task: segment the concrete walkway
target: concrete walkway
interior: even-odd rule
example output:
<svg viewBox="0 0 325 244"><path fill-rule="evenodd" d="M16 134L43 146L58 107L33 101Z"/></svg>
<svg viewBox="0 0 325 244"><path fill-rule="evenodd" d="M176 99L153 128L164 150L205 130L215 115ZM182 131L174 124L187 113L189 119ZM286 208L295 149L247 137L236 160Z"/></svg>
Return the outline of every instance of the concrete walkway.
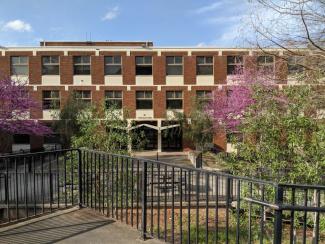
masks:
<svg viewBox="0 0 325 244"><path fill-rule="evenodd" d="M123 223L119 223L89 209L85 209L79 210L75 209L60 214L60 212L37 219L17 224L12 226L0 228L0 243L8 243L12 244L19 243L30 244L53 243L76 243L80 244L87 243L97 244L104 243L106 244L135 243L154 244L163 243L157 240L148 240L144 242L139 239L140 232Z"/></svg>

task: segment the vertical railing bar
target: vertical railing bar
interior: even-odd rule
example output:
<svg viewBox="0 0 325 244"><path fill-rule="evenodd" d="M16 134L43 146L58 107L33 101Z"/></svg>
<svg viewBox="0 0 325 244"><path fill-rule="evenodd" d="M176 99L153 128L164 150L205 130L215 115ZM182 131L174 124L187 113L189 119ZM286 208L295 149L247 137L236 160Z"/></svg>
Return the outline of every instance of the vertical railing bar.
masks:
<svg viewBox="0 0 325 244"><path fill-rule="evenodd" d="M164 170L164 241L167 242L167 165L165 165Z"/></svg>
<svg viewBox="0 0 325 244"><path fill-rule="evenodd" d="M290 244L292 244L293 243L294 235L293 236L294 228L294 218L295 214L294 210L291 210L290 217ZM291 203L293 207L295 204L295 189L293 186L291 193Z"/></svg>
<svg viewBox="0 0 325 244"><path fill-rule="evenodd" d="M57 184L57 209L61 208L60 207L60 184L59 171L60 173L59 168L59 157L60 153L57 153L56 156L56 174L57 178L56 176Z"/></svg>
<svg viewBox="0 0 325 244"><path fill-rule="evenodd" d="M123 223L123 194L124 188L123 186L124 182L123 183L124 177L123 178L124 171L124 157L121 157L121 185L120 189L121 187L120 198L120 206L121 204L120 214L121 218L120 219Z"/></svg>
<svg viewBox="0 0 325 244"><path fill-rule="evenodd" d="M158 235L158 239L160 239L160 190L161 192L160 185L160 164L158 164L158 175L157 179L158 177L158 181L157 198L157 221Z"/></svg>
<svg viewBox="0 0 325 244"><path fill-rule="evenodd" d="M36 157L32 156L33 168L33 196L34 200L33 198L34 202L34 217L36 214L36 177L35 175L36 171L35 162L35 158Z"/></svg>
<svg viewBox="0 0 325 244"><path fill-rule="evenodd" d="M64 159L64 183L65 199L65 208L67 208L67 156L65 152Z"/></svg>
<svg viewBox="0 0 325 244"><path fill-rule="evenodd" d="M307 211L304 211L303 222L303 244L307 243L306 242L306 238L307 226ZM304 207L308 206L307 205L308 197L308 189L304 189Z"/></svg>
<svg viewBox="0 0 325 244"><path fill-rule="evenodd" d="M146 240L147 234L147 162L145 161L143 162L142 175L142 214L142 239L145 240Z"/></svg>
<svg viewBox="0 0 325 244"><path fill-rule="evenodd" d="M207 173L205 173L206 178L205 179L205 186L206 202L206 211L205 215L206 213L205 219L206 217L205 226L206 230L205 235L205 239L206 243L208 243L209 237L209 225L208 227L209 219L209 174Z"/></svg>
<svg viewBox="0 0 325 244"><path fill-rule="evenodd" d="M112 161L111 170L111 216L114 217L114 212L115 214L114 209L114 176L115 178L114 173L114 156L111 156L111 163Z"/></svg>
<svg viewBox="0 0 325 244"><path fill-rule="evenodd" d="M264 240L264 216L265 212L264 210L264 206L261 205L261 211L260 220L261 218L260 225L260 244L263 244ZM264 202L265 198L265 186L263 183L261 191L261 201Z"/></svg>
<svg viewBox="0 0 325 244"><path fill-rule="evenodd" d="M118 205L119 195L118 197L119 188L118 188L119 186L118 182L119 178L118 175L119 171L118 166L119 168L119 157L116 157L116 180L115 185L116 183L115 187L116 191L116 196L114 197L116 197L115 201L116 199L115 211L115 215L116 219L119 219L118 213L118 209L119 203Z"/></svg>
<svg viewBox="0 0 325 244"><path fill-rule="evenodd" d="M132 228L134 224L133 217L133 212L134 210L133 211L134 202L133 204L134 198L133 200L134 196L134 161L135 160L131 159L131 217L130 215L131 219L131 224Z"/></svg>
<svg viewBox="0 0 325 244"><path fill-rule="evenodd" d="M42 213L44 213L45 200L44 197L44 154L42 154L41 157L41 188L42 204Z"/></svg>
<svg viewBox="0 0 325 244"><path fill-rule="evenodd" d="M229 213L230 197L230 183L231 179L228 177L226 177L226 238L225 242L228 244L229 240Z"/></svg>
<svg viewBox="0 0 325 244"><path fill-rule="evenodd" d="M315 227L314 225L315 230L314 243L317 244L319 243L319 238L320 216L320 212L317 211L316 213L315 222ZM316 193L316 207L320 207L320 196L321 194L320 190L317 190Z"/></svg>
<svg viewBox="0 0 325 244"><path fill-rule="evenodd" d="M105 189L105 184L107 187L109 186L104 183L106 183L105 178L105 174L106 176L105 172L107 171L105 171L107 167L105 157L106 159L106 154L103 154L101 158L103 159L101 160L102 166L102 213L105 214L105 193L106 193ZM106 164L106 168L105 166ZM107 213L106 214L107 216Z"/></svg>
<svg viewBox="0 0 325 244"><path fill-rule="evenodd" d="M126 210L125 211L126 223L127 225L129 221L128 210L128 205L129 197L128 199L129 191L129 160L130 159L126 158L126 207L125 205Z"/></svg>
<svg viewBox="0 0 325 244"><path fill-rule="evenodd" d="M29 186L28 182L26 169L26 157L24 157L24 184L24 188L25 204L25 215L27 219L29 217L28 210L28 184Z"/></svg>
<svg viewBox="0 0 325 244"><path fill-rule="evenodd" d="M252 210L252 204L253 203L249 202L249 210L247 211L249 211L248 215L249 213L248 220L248 243L250 244L252 240L252 228L251 230L252 224L251 218ZM249 182L249 197L252 198L253 190L252 182Z"/></svg>
<svg viewBox="0 0 325 244"><path fill-rule="evenodd" d="M136 225L138 230L139 228L139 182L140 184L139 179L140 176L139 171L139 160L137 160L137 184L136 199Z"/></svg>
<svg viewBox="0 0 325 244"><path fill-rule="evenodd" d="M106 196L107 194L106 202L106 206L107 210L106 215L108 218L110 215L110 207L109 200L110 194L109 190L110 186L109 184L110 178L109 180L110 164L109 155L106 155L105 159L106 159L105 161L107 165L106 177L107 189Z"/></svg>
<svg viewBox="0 0 325 244"><path fill-rule="evenodd" d="M4 188L6 188L5 193L6 191L6 204L7 214L8 222L11 222L10 213L10 194L9 177L9 163L8 165L9 158L5 160L6 162L6 185L5 183L6 187Z"/></svg>
<svg viewBox="0 0 325 244"><path fill-rule="evenodd" d="M191 228L190 230L191 226L191 171L188 171L188 210L187 208L188 212L187 217L188 218L187 225L187 243L191 243L191 236L190 232L191 234Z"/></svg>
<svg viewBox="0 0 325 244"><path fill-rule="evenodd" d="M236 231L236 243L239 244L240 240L239 241L240 235L240 188L241 186L240 181L241 180L237 179L237 204L236 209L237 207L236 219L237 217L236 222L237 222Z"/></svg>
<svg viewBox="0 0 325 244"><path fill-rule="evenodd" d="M19 212L18 207L19 209L18 204L19 199L18 188L18 170L17 163L17 159L16 156L14 160L15 166L15 194L16 202L15 200L16 204L16 220L20 219L19 218Z"/></svg>
<svg viewBox="0 0 325 244"><path fill-rule="evenodd" d="M49 177L50 197L49 196L50 203L50 212L54 211L53 210L52 208L53 194L53 186L52 171L52 164L51 155L49 152L48 156L49 162Z"/></svg>
<svg viewBox="0 0 325 244"><path fill-rule="evenodd" d="M183 203L182 205L183 199L183 190L182 192L183 179L182 168L180 168L179 186L180 200L180 212L179 217L180 219L179 223L180 237L180 243L184 242L183 241L183 230L182 232L183 226L182 226L183 224L182 216L183 212L182 214L183 208Z"/></svg>
<svg viewBox="0 0 325 244"><path fill-rule="evenodd" d="M198 170L196 173L196 243L200 242L199 241L199 200L200 194L199 196L200 192L200 173Z"/></svg>
<svg viewBox="0 0 325 244"><path fill-rule="evenodd" d="M151 197L150 195L151 203L151 208L150 212L151 210L150 217L150 233L152 237L153 235L153 175L154 177L153 171L154 167L153 169L153 163L151 163Z"/></svg>
<svg viewBox="0 0 325 244"><path fill-rule="evenodd" d="M94 154L94 170L93 174L94 180L94 208L96 212L97 209L97 156L98 156L96 152Z"/></svg>
<svg viewBox="0 0 325 244"><path fill-rule="evenodd" d="M175 211L174 207L175 201L174 184L175 180L174 172L175 170L173 166L172 168L172 228L171 226L172 232L172 243L174 243L175 239L175 227L174 229L175 223L174 224L175 219Z"/></svg>
<svg viewBox="0 0 325 244"><path fill-rule="evenodd" d="M96 178L98 179L98 210L100 213L102 209L101 208L101 169L102 171L101 162L101 154L98 154L98 172L97 176L98 175Z"/></svg>
<svg viewBox="0 0 325 244"><path fill-rule="evenodd" d="M72 207L74 204L74 166L73 157L73 153L74 152L70 151L71 156L70 159L70 165L71 169L70 167L71 173L71 193L72 197L71 195Z"/></svg>
<svg viewBox="0 0 325 244"><path fill-rule="evenodd" d="M216 193L214 194L216 194L215 205L215 243L219 242L218 241L218 230L219 222L218 224L219 220L219 176L217 175L215 179L216 179L215 182Z"/></svg>

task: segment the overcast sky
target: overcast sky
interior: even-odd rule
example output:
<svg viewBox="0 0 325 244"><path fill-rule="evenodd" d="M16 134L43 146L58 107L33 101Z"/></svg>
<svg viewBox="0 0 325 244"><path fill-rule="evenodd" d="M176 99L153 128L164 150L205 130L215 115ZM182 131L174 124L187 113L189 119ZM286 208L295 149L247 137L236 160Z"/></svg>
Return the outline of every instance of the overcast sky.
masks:
<svg viewBox="0 0 325 244"><path fill-rule="evenodd" d="M41 40L60 40L83 41L87 40L98 41L103 40L124 41L151 40L157 46L204 46L237 47L243 45L240 36L242 29L242 20L247 14L247 8L246 0L123 0L119 1L106 0L1 0L0 13L0 45L7 46L37 46Z"/></svg>

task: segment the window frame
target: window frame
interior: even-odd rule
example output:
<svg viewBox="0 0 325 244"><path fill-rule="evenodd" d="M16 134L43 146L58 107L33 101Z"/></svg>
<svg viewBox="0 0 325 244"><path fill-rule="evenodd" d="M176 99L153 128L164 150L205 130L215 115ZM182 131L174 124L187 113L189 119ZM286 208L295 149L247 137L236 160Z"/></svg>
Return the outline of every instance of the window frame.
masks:
<svg viewBox="0 0 325 244"><path fill-rule="evenodd" d="M151 56L135 56L135 75L138 76L152 76L153 74L153 57ZM147 73L149 74L145 74L140 72L141 68L143 69L146 68L150 68L150 72ZM150 57L150 63L147 63L145 59L147 58L145 57ZM141 59L139 58L143 59L143 62L138 64L137 59ZM143 73L143 70L142 71Z"/></svg>
<svg viewBox="0 0 325 244"><path fill-rule="evenodd" d="M73 56L73 75L91 75L91 56L89 55L75 55L77 56ZM84 74L82 73L77 73L76 71L76 67L79 67L77 66L82 67L80 66L85 67L89 66L89 74L88 72ZM85 63L83 62L84 60L82 59L86 57L90 58L89 59L89 63ZM79 63L76 62L76 58L81 58L81 62Z"/></svg>
<svg viewBox="0 0 325 244"><path fill-rule="evenodd" d="M295 55L293 56L289 56L287 60L288 76L294 76L298 74L300 74L304 71L304 67L303 65L305 62L305 57L303 56ZM289 60L291 59L294 58L294 64L290 64ZM293 69L294 70L297 72L292 72L292 69L290 69L290 65L292 67L298 67ZM300 63L297 62L297 58L298 59L301 58L302 62Z"/></svg>
<svg viewBox="0 0 325 244"><path fill-rule="evenodd" d="M107 55L109 56L104 56L104 75L114 76L115 75L122 75L123 71L122 70L122 56L120 55ZM120 70L121 71L117 74L111 74L108 72L107 72L106 68L110 67L114 67L112 66L119 66ZM106 60L109 58L111 57L113 62L111 63L110 63ZM120 62L118 63L116 63L115 60L118 56L120 60Z"/></svg>
<svg viewBox="0 0 325 244"><path fill-rule="evenodd" d="M153 108L153 96L152 91L144 90L142 91L136 91L136 109L139 110L152 110ZM150 107L152 108L144 108L141 106L139 106L140 101L141 102L144 101L149 102L149 100L151 105ZM145 94L144 95L143 97L140 97L137 95L141 93ZM147 97L147 94L150 94L150 97Z"/></svg>
<svg viewBox="0 0 325 244"><path fill-rule="evenodd" d="M214 75L214 57L209 55L205 56L196 56L196 73L197 77L199 75ZM212 73L205 74L201 73L200 72L199 66L200 67L205 67L203 66L208 67L210 67L211 65ZM199 63L198 60L201 58L205 59L203 63ZM212 58L212 62L207 62L207 58Z"/></svg>
<svg viewBox="0 0 325 244"><path fill-rule="evenodd" d="M233 75L236 67L240 66L242 69L244 65L243 55L230 55L228 56L227 57L227 75ZM234 58L235 62L229 62L229 58ZM240 60L239 62L236 60ZM231 69L228 67L232 67ZM232 72L229 71L232 70Z"/></svg>
<svg viewBox="0 0 325 244"><path fill-rule="evenodd" d="M184 74L183 66L184 64L184 60L183 56L166 56L166 76L175 76L179 75L180 76ZM168 69L168 68L172 68L170 67L180 67L181 69L181 70L180 74L169 74ZM181 58L181 63L176 63L176 58ZM168 60L169 58L173 58L173 63L168 63Z"/></svg>
<svg viewBox="0 0 325 244"><path fill-rule="evenodd" d="M173 90L175 91L166 91L166 109L169 110L182 110L183 108L183 91L175 90L177 91ZM181 106L176 108L176 107L171 106L171 102L174 102L172 101L176 101L180 102ZM177 94L181 94L181 96L180 98L175 95ZM169 97L168 94L173 94L172 97Z"/></svg>
<svg viewBox="0 0 325 244"><path fill-rule="evenodd" d="M270 55L261 55L257 57L257 65L258 71L268 71L265 69L269 69L269 67L271 67L270 72L273 73L274 73L275 69L275 60L274 56ZM272 59L272 63L270 62L266 62L267 57L268 58L271 57ZM258 59L262 58L263 56L264 60L263 62L259 62L261 61Z"/></svg>
<svg viewBox="0 0 325 244"><path fill-rule="evenodd" d="M115 106L115 109L122 109L123 107L123 94L122 90L106 90L104 95L105 103L105 108L108 109L109 109L108 102L112 102L112 104L118 104L116 108ZM107 94L111 92L113 93L113 97L111 99ZM116 93L120 93L121 96L120 97L116 97ZM118 103L114 103L114 101L118 101Z"/></svg>
<svg viewBox="0 0 325 244"><path fill-rule="evenodd" d="M59 110L61 105L61 97L60 90L43 90L42 93L42 109L45 110ZM47 97L44 96L46 92L49 92L51 96ZM58 94L58 97L53 97L53 94ZM48 103L49 105L46 104L45 101L51 101ZM54 105L53 104L55 104L55 106L54 107L50 107ZM53 102L53 101L57 101L54 103Z"/></svg>
<svg viewBox="0 0 325 244"><path fill-rule="evenodd" d="M10 56L10 74L13 76L29 76L29 56ZM22 74L14 73L13 71L15 66L22 67L26 66L27 67L27 71L26 74ZM18 58L19 59L19 63L17 64L13 64L13 60L14 58ZM26 58L26 63L22 63L21 60L22 58Z"/></svg>
<svg viewBox="0 0 325 244"><path fill-rule="evenodd" d="M58 55L45 55L47 56L43 56L41 57L42 65L42 75L60 75L60 56ZM47 66L54 66L58 68L58 72L54 74L49 74L45 72L44 73L45 69L43 68ZM53 63L52 60L53 57L57 57L58 58L58 62L57 63ZM50 59L50 63L44 63L44 59L46 58L49 58Z"/></svg>
<svg viewBox="0 0 325 244"><path fill-rule="evenodd" d="M92 102L92 91L90 90L74 90L73 93L74 95L76 100L84 102L85 104L89 104L89 106ZM87 92L88 94L88 91L90 95L89 99L88 97L84 97L83 94ZM82 96L80 97L77 96L77 94L82 94Z"/></svg>
<svg viewBox="0 0 325 244"><path fill-rule="evenodd" d="M212 90L196 90L196 101L200 104L205 104L211 101L212 101L213 97L212 96ZM197 95L200 93L202 93L205 95L201 96Z"/></svg>

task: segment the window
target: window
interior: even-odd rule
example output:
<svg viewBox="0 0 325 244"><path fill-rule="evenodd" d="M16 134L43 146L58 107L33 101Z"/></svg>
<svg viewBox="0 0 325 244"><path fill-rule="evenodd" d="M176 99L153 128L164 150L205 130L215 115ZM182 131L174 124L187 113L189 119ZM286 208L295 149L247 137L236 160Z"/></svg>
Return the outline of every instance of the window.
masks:
<svg viewBox="0 0 325 244"><path fill-rule="evenodd" d="M183 75L183 57L181 56L167 56L166 59L166 65L167 63L166 71L166 75Z"/></svg>
<svg viewBox="0 0 325 244"><path fill-rule="evenodd" d="M105 104L106 108L122 109L122 91L106 91L105 94Z"/></svg>
<svg viewBox="0 0 325 244"><path fill-rule="evenodd" d="M73 57L74 65L74 75L90 75L90 56L75 56Z"/></svg>
<svg viewBox="0 0 325 244"><path fill-rule="evenodd" d="M105 66L105 75L120 75L122 74L121 57L122 56L107 56L104 58Z"/></svg>
<svg viewBox="0 0 325 244"><path fill-rule="evenodd" d="M60 109L60 95L59 91L55 90L51 90L53 91L43 91L43 110L52 109Z"/></svg>
<svg viewBox="0 0 325 244"><path fill-rule="evenodd" d="M11 57L11 75L23 75L28 76L28 71L29 73L28 66L28 57L26 56L15 56Z"/></svg>
<svg viewBox="0 0 325 244"><path fill-rule="evenodd" d="M77 91L74 91L74 95L76 99L81 101L87 105L90 105L91 103L91 91L87 90L81 90Z"/></svg>
<svg viewBox="0 0 325 244"><path fill-rule="evenodd" d="M198 56L196 59L197 64L196 69L197 67L197 75L213 75L213 57L211 56Z"/></svg>
<svg viewBox="0 0 325 244"><path fill-rule="evenodd" d="M30 136L27 134L14 134L13 137L13 143L16 144L30 144Z"/></svg>
<svg viewBox="0 0 325 244"><path fill-rule="evenodd" d="M58 75L60 74L59 69L59 56L43 56L42 59L42 75Z"/></svg>
<svg viewBox="0 0 325 244"><path fill-rule="evenodd" d="M167 91L166 94L166 105L167 109L182 109L183 102L182 91Z"/></svg>
<svg viewBox="0 0 325 244"><path fill-rule="evenodd" d="M237 70L238 69L242 69L243 67L243 57L241 56L227 56L227 74L230 75L234 74Z"/></svg>
<svg viewBox="0 0 325 244"><path fill-rule="evenodd" d="M258 68L259 71L269 72L273 72L274 68L274 57L272 56L258 56L257 60Z"/></svg>
<svg viewBox="0 0 325 244"><path fill-rule="evenodd" d="M136 59L136 75L152 75L152 57L150 56L137 56Z"/></svg>
<svg viewBox="0 0 325 244"><path fill-rule="evenodd" d="M195 92L197 93L196 94L197 102L200 104L205 104L209 102L210 100L211 102L212 96L212 91L208 90L199 90Z"/></svg>
<svg viewBox="0 0 325 244"><path fill-rule="evenodd" d="M152 92L150 91L137 91L136 94L136 109L152 109Z"/></svg>
<svg viewBox="0 0 325 244"><path fill-rule="evenodd" d="M287 62L288 64L288 74L291 75L295 75L303 72L304 68L302 65L304 64L304 57L302 56L292 56L290 57L289 57Z"/></svg>

